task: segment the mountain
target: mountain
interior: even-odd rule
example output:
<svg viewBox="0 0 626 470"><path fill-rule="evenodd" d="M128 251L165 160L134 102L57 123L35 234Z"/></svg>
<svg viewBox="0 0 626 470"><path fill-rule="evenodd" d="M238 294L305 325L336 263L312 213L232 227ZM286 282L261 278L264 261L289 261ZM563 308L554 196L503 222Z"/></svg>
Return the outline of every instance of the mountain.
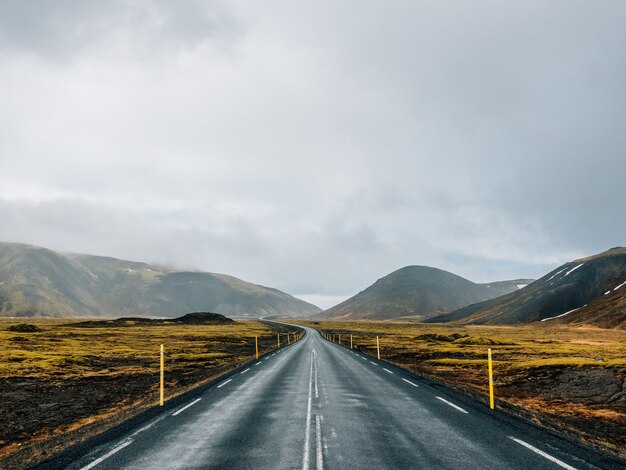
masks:
<svg viewBox="0 0 626 470"><path fill-rule="evenodd" d="M605 327L626 328L626 248L618 247L599 254L569 262L550 272L535 282L520 290L495 299L469 306L431 319L430 322L448 322L452 321L463 324L515 324L541 321L547 324L560 323L582 323Z"/></svg>
<svg viewBox="0 0 626 470"><path fill-rule="evenodd" d="M518 285L526 285L533 280L521 280L498 282L486 284L477 284L449 272L426 266L406 266L378 280L371 286L349 299L323 312L317 317L337 319L387 319L402 318L425 319L510 292L518 289Z"/></svg>
<svg viewBox="0 0 626 470"><path fill-rule="evenodd" d="M319 308L278 290L246 282L228 275L203 272L188 272L153 266L143 263L89 255L63 254L35 246L11 243L0 243L0 316L50 316L59 317L82 316L174 316L196 311L209 311L227 315L251 315L307 316L319 312Z"/></svg>

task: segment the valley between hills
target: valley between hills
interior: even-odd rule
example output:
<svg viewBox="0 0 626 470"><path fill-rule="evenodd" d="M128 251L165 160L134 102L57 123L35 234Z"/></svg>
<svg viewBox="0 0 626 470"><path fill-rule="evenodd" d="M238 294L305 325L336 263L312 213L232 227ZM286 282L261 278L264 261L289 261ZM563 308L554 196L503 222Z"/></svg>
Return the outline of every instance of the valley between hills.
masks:
<svg viewBox="0 0 626 470"><path fill-rule="evenodd" d="M62 254L29 245L0 244L0 409L5 425L0 436L0 465L12 468L42 462L71 445L85 440L155 406L158 394L158 346L165 343L167 354L166 388L168 400L224 375L255 356L254 337L258 337L261 353L278 348L277 337L299 329L261 320L257 317L284 318L291 324L311 327L339 339L346 348L351 334L354 348L375 358L377 335L381 344L381 358L434 382L455 388L483 402L487 401L487 348L493 351L497 408L624 458L626 446L626 248L617 248L566 263L538 279L520 279L477 284L452 273L426 266L408 266L385 276L350 299L324 312L283 292L220 274L179 271L110 258Z"/></svg>

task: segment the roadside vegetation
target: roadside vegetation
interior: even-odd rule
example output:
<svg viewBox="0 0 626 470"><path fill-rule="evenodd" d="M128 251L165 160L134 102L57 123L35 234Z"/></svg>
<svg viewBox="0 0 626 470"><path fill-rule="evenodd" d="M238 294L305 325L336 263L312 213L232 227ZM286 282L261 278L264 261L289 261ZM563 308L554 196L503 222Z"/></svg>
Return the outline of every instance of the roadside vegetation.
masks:
<svg viewBox="0 0 626 470"><path fill-rule="evenodd" d="M5 468L2 460L10 455L13 463L6 468L25 462L41 461L52 452L109 427L158 403L159 347L163 342L165 349L165 394L167 399L208 381L255 357L255 336L259 337L260 354L277 348L277 333L282 333L281 343L287 344L287 327L253 321L241 321L219 325L144 325L92 327L82 327L67 319L29 319L27 324L5 318L0 320L0 414L3 424L0 430L0 467Z"/></svg>
<svg viewBox="0 0 626 470"><path fill-rule="evenodd" d="M487 348L491 348L493 355L496 407L507 410L548 427L571 434L586 442L626 457L626 331L596 328L561 326L451 326L414 323L388 322L353 322L324 321L305 324L335 337L349 348L351 333L354 347L372 356L376 356L376 335L380 338L381 358L418 374L463 390L488 404Z"/></svg>

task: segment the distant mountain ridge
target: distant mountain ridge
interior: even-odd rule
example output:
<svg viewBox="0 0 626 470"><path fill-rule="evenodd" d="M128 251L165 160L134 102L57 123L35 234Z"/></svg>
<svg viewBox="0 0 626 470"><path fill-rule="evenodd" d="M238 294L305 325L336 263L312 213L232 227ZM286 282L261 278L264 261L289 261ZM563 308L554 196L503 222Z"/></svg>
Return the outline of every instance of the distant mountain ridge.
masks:
<svg viewBox="0 0 626 470"><path fill-rule="evenodd" d="M454 322L462 324L514 324L534 322L589 324L604 327L626 328L626 248L617 247L602 253L566 263L552 271L522 290L491 300L474 304L440 316L430 319L431 322Z"/></svg>
<svg viewBox="0 0 626 470"><path fill-rule="evenodd" d="M427 266L407 266L385 276L363 291L341 303L321 313L318 317L333 319L385 319L408 318L422 320L466 306L470 304L493 298L510 292L534 281L527 279L508 281L502 281L484 284L477 284L447 271Z"/></svg>
<svg viewBox="0 0 626 470"><path fill-rule="evenodd" d="M307 316L320 312L319 308L276 289L249 283L228 275L203 272L188 272L153 266L148 264L105 257L77 254L62 254L43 248L29 245L0 242L0 316L52 316L56 317L87 316L159 316L172 317L196 311L209 311L227 315L252 315Z"/></svg>

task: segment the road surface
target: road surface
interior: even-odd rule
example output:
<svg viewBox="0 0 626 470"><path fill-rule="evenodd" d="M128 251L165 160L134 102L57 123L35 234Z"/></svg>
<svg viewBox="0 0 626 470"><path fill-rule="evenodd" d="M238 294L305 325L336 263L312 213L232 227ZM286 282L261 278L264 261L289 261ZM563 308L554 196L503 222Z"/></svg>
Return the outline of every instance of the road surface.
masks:
<svg viewBox="0 0 626 470"><path fill-rule="evenodd" d="M473 469L547 469L624 468L619 462L561 439L520 421L492 413L485 405L452 391L418 378L397 368L324 340L316 331L308 329L303 340L253 363L174 408L163 412L135 429L125 430L113 439L61 466L73 469L191 469L195 468L246 469Z"/></svg>

